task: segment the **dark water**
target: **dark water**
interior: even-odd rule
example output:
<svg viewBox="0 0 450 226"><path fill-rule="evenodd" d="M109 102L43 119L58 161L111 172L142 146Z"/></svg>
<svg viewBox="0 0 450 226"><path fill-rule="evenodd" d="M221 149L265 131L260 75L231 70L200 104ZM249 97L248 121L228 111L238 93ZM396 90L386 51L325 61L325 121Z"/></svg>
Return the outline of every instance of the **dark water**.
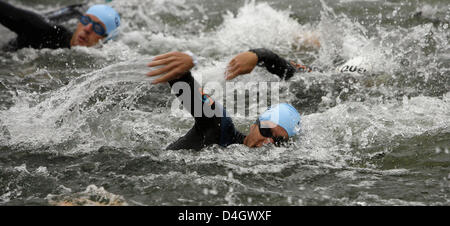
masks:
<svg viewBox="0 0 450 226"><path fill-rule="evenodd" d="M312 1L261 1L139 0L123 1L115 0L112 4L122 15L122 34L118 41L105 44L102 48L81 48L53 50L23 49L14 53L0 53L0 204L5 205L255 205L450 205L450 58L449 35L450 7L446 0L408 1ZM200 151L164 151L165 147L188 131L193 123L192 118L171 114L170 107L174 99L166 85L153 86L141 77L142 71L133 66L163 52L190 50L199 56L199 63L193 70L195 77L204 81L222 81L226 64L237 53L259 47L265 47L287 58L320 67L322 72L295 75L289 82L281 82L281 100L292 103L302 114L302 133L286 147L267 146L259 149L249 149L241 144L225 148L213 146ZM337 73L335 68L350 59L361 56L369 59L373 72L363 75ZM60 7L83 1L19 0L9 2L44 13ZM238 81L277 81L277 77L258 69L250 75L241 77ZM300 37L317 34L321 45L319 49L305 46ZM254 118L234 117L237 127L245 132ZM0 26L1 45L15 36L5 28ZM71 20L64 24L74 29L77 20Z"/></svg>

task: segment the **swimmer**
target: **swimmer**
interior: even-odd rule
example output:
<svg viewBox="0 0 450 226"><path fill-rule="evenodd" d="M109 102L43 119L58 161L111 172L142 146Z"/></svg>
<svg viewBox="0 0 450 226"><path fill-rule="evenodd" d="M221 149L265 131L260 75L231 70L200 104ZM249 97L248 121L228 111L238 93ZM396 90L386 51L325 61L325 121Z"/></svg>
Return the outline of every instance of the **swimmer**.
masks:
<svg viewBox="0 0 450 226"><path fill-rule="evenodd" d="M194 127L184 136L174 143L166 148L172 150L187 149L199 149L212 144L218 144L225 147L231 144L243 144L249 147L259 147L265 144L272 143L278 144L287 141L290 137L294 136L298 133L300 126L300 115L296 109L290 104L284 103L274 106L258 117L254 124L250 125L250 133L246 136L236 130L231 119L226 115L226 111L219 103L215 102L209 96L197 91L200 86L193 78L189 70L194 66L194 59L186 53L172 52L155 57L148 65L150 67L163 66L148 73L147 76L156 76L166 73L153 81L153 85L168 81L172 88L176 82L185 82L189 84L191 96L191 104L194 100L202 101L203 105L208 100L212 105L212 109L217 109L224 112L223 117L207 117L203 112L201 117L195 117L191 106L183 106L187 109L191 109L191 114L195 120ZM317 71L318 69L286 60L269 50L261 48L259 49L253 49L239 54L231 60L227 68L226 79L230 80L245 74L251 73L256 66L264 67L271 73L276 75L281 79L288 80L296 73L300 73ZM351 66L360 67L361 59L353 59L339 68L349 67L349 72L362 73L367 71L367 69L354 70ZM184 105L188 105L186 101L182 101ZM347 65L352 62L356 65ZM176 95L180 98L181 92Z"/></svg>
<svg viewBox="0 0 450 226"><path fill-rule="evenodd" d="M106 5L95 5L89 8L85 14L80 17L76 30L73 33L61 25L55 24L46 18L33 12L17 8L2 0L0 0L0 24L1 24L17 34L17 38L12 41L2 49L12 51L28 47L39 49L46 48L54 49L61 48L70 48L74 46L83 46L90 47L96 45L100 40L107 41L115 38L118 34L118 28L120 24L120 16L114 9Z"/></svg>
<svg viewBox="0 0 450 226"><path fill-rule="evenodd" d="M220 104L201 91L201 87L192 76L189 70L194 66L192 57L185 53L173 52L155 57L148 65L149 67L164 66L161 68L148 73L147 76L156 76L163 73L167 74L153 81L154 84L166 82L173 88L179 82L183 82L189 86L190 92L187 92L191 99L183 99L183 90L175 91L176 95L183 104L184 109L189 109L190 113L195 119L195 123L192 129L185 135L167 147L168 150L192 149L199 150L207 146L215 144L226 147L232 144L243 144L249 147L260 147L266 144L272 143L277 145L287 141L292 137L298 134L301 121L300 115L294 107L286 103L282 103L271 107L265 112L258 117L254 123L250 125L249 133L247 136L236 130L231 118L227 116L226 109ZM223 112L222 116L216 116L208 117L202 108L201 113L196 116L194 108L190 103L200 103L209 105L211 109L217 112Z"/></svg>

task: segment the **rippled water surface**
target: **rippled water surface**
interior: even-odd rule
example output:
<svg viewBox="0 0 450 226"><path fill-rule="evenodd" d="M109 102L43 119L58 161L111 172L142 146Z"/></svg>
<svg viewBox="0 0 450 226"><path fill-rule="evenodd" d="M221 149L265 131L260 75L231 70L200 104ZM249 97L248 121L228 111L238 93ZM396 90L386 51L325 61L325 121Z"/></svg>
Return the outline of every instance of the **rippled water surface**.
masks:
<svg viewBox="0 0 450 226"><path fill-rule="evenodd" d="M322 1L309 0L257 1L229 0L115 0L111 3L122 16L122 33L119 40L105 44L100 48L82 48L47 50L23 49L16 52L0 52L0 205L450 205L450 55L449 38L450 6L447 0L405 1L350 0ZM266 146L258 149L250 149L242 145L233 145L227 148L212 146L197 152L191 150L165 151L165 147L186 133L193 124L192 118L171 114L171 104L174 99L167 85L151 85L135 64L162 53L189 50L199 56L199 63L193 70L194 77L206 81L222 81L225 68L230 59L239 52L258 47L268 48L286 58L318 67L323 71L297 75L280 85L281 100L292 103L302 114L302 133L285 147ZM361 56L369 59L374 72L366 75L336 73L335 68L350 59ZM8 0L17 5L44 13L78 1L34 0ZM257 68L251 75L240 77L238 81L278 81L277 77ZM236 116L234 121L239 129L245 132L254 119ZM303 37L319 36L320 49L305 45ZM16 35L0 26L1 46ZM70 20L63 25L73 29L78 21Z"/></svg>

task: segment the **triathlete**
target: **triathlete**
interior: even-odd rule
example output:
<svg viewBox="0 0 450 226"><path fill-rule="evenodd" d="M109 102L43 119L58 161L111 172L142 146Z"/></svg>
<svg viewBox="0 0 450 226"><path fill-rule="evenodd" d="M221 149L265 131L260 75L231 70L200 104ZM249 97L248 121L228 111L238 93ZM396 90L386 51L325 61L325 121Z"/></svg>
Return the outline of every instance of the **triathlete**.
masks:
<svg viewBox="0 0 450 226"><path fill-rule="evenodd" d="M279 144L298 134L300 127L300 115L296 109L289 104L285 103L278 104L271 107L257 118L255 122L250 127L249 134L246 136L236 130L232 121L221 104L217 103L208 96L202 92L201 86L195 80L192 76L189 70L194 66L192 57L187 54L178 52L173 52L155 57L147 66L151 67L164 65L166 66L148 73L147 76L155 76L166 72L165 75L152 81L155 84L165 82L169 82L170 86L182 103L184 108L188 110L195 119L195 123L192 129L185 135L167 147L168 150L191 149L198 150L213 144L218 144L224 147L234 144L243 144L249 147L259 147L270 143ZM282 73L274 72L281 78L289 78ZM208 106L207 111L203 106Z"/></svg>
<svg viewBox="0 0 450 226"><path fill-rule="evenodd" d="M101 40L106 41L115 38L118 33L118 28L120 24L120 16L114 9L106 5L95 5L89 8L85 14L80 17L76 30L73 33L66 28L53 22L49 19L34 12L18 8L2 0L0 0L0 24L1 24L17 34L17 38L9 42L2 50L13 51L23 48L29 47L38 49L47 48L53 49L62 48L69 48L73 46L83 46L90 47L95 45Z"/></svg>

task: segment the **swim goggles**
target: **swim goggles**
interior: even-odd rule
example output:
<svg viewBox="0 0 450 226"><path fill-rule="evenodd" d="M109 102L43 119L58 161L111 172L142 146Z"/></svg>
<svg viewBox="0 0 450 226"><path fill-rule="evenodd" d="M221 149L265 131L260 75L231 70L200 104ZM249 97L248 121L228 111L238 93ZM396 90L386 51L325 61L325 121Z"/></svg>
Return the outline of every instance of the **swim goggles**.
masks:
<svg viewBox="0 0 450 226"><path fill-rule="evenodd" d="M271 128L263 128L261 127L261 123L259 119L260 118L258 118L255 123L257 125L261 135L264 137L268 138L272 138L274 140L274 144L277 146L278 146L283 142L287 141L288 140L283 137L277 136L278 137L273 136Z"/></svg>
<svg viewBox="0 0 450 226"><path fill-rule="evenodd" d="M101 36L105 37L107 35L106 32L105 28L99 23L92 21L93 20L89 17L84 15L80 18L80 23L81 23L85 26L92 24L93 25L93 29L95 33Z"/></svg>

